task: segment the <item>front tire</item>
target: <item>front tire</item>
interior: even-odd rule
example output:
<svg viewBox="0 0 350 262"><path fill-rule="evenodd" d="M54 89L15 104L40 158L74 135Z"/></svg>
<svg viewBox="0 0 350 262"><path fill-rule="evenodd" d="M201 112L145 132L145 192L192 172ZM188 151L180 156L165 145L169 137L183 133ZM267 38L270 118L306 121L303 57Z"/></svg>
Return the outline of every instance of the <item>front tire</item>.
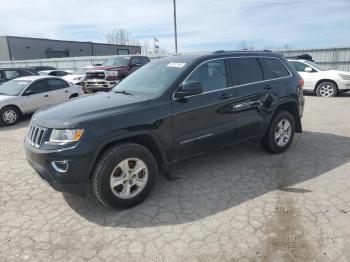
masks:
<svg viewBox="0 0 350 262"><path fill-rule="evenodd" d="M12 106L8 106L3 108L0 110L0 121L2 125L9 126L15 125L20 119L21 115L20 111L16 108Z"/></svg>
<svg viewBox="0 0 350 262"><path fill-rule="evenodd" d="M278 154L283 152L287 150L292 142L294 137L295 131L295 121L293 116L289 112L285 111L281 111L274 117L267 132L261 142L261 146L267 151L274 154Z"/></svg>
<svg viewBox="0 0 350 262"><path fill-rule="evenodd" d="M103 154L98 161L92 177L93 191L98 200L104 205L111 208L126 208L134 206L142 202L150 193L154 185L158 173L158 169L156 161L153 155L148 149L141 145L132 143L127 143L114 146Z"/></svg>
<svg viewBox="0 0 350 262"><path fill-rule="evenodd" d="M330 82L323 82L319 84L316 89L316 95L322 97L333 97L337 95L338 91L337 87L334 83Z"/></svg>

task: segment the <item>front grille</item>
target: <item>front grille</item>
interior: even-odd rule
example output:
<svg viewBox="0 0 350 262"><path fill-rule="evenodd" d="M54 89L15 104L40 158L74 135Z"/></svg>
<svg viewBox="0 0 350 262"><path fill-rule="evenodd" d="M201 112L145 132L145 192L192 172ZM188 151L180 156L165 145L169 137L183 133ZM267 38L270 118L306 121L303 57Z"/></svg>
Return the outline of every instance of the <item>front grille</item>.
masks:
<svg viewBox="0 0 350 262"><path fill-rule="evenodd" d="M39 127L32 125L30 125L29 130L27 134L27 140L29 144L37 148L39 148L42 143L47 129Z"/></svg>
<svg viewBox="0 0 350 262"><path fill-rule="evenodd" d="M89 79L105 79L105 73L103 72L87 72L86 74L86 78Z"/></svg>

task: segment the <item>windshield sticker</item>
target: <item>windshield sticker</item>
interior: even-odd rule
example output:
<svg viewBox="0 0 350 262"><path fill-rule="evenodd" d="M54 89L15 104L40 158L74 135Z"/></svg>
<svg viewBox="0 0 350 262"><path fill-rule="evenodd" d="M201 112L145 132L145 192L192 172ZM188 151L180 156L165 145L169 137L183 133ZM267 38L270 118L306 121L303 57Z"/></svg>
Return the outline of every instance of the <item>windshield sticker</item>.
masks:
<svg viewBox="0 0 350 262"><path fill-rule="evenodd" d="M183 67L187 64L185 63L177 63L171 62L173 63L170 63L166 66L169 67L182 68Z"/></svg>

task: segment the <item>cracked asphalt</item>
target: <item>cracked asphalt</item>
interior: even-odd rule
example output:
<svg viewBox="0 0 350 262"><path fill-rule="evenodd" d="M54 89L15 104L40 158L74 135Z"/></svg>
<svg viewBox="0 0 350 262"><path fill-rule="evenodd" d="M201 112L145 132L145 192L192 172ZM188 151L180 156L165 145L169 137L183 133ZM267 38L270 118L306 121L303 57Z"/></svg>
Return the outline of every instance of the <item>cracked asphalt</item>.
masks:
<svg viewBox="0 0 350 262"><path fill-rule="evenodd" d="M140 205L128 210L110 210L101 206L92 194L82 197L58 193L41 181L25 160L22 143L28 124L28 119L11 128L0 127L0 261L201 261L350 261L350 94L328 99L307 96L303 122L304 134L297 134L291 148L281 155L272 155L265 152L256 144L248 143L233 146L182 162L173 168L172 173L181 178L170 182L160 177L150 198Z"/></svg>

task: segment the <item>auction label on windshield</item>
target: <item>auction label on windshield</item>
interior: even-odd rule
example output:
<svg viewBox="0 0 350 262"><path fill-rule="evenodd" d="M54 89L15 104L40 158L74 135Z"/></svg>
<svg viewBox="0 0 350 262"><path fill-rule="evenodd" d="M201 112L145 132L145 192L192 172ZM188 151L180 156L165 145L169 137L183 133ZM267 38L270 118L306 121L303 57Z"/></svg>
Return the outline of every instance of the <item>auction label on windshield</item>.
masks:
<svg viewBox="0 0 350 262"><path fill-rule="evenodd" d="M185 63L177 63L171 62L173 63L170 63L166 66L168 67L172 67L181 68L187 64Z"/></svg>

